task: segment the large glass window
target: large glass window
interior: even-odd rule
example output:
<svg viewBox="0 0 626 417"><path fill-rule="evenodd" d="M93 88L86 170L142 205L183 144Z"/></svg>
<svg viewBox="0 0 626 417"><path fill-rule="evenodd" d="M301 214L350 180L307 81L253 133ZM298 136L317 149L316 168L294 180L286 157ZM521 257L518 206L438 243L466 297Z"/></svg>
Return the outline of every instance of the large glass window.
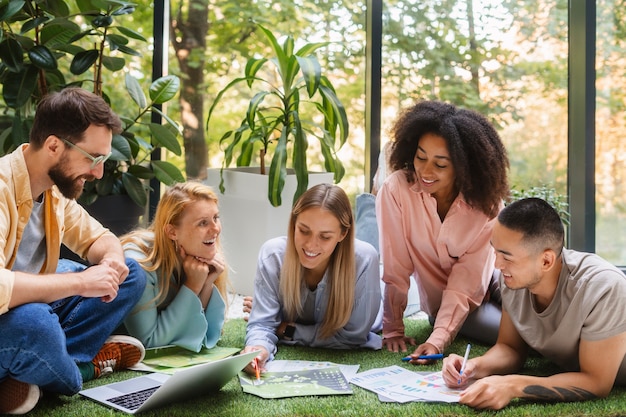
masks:
<svg viewBox="0 0 626 417"><path fill-rule="evenodd" d="M626 12L622 2L609 0L596 1L596 31L596 164L596 252L613 263L619 265L626 265L626 109L626 29Z"/></svg>
<svg viewBox="0 0 626 417"><path fill-rule="evenodd" d="M381 2L383 11L381 133L381 146L389 140L388 131L400 110L421 99L438 99L476 110L488 116L497 127L508 149L511 163L510 182L514 190L525 191L535 188L552 190L566 199L568 190L568 127L568 95L568 59L585 49L573 44L568 57L568 20L573 6L580 7L578 0L386 0ZM625 180L626 86L625 69L626 12L619 0L597 0L595 6L597 11L596 96L596 157L595 164L596 204L595 251L615 264L626 265L626 207ZM355 0L336 2L255 0L255 20L271 25L277 36L289 33L303 40L338 42L329 46L323 66L338 87L338 93L346 105L350 122L349 144L340 151L347 174L340 184L352 195L362 191L364 182L365 100L366 2ZM258 38L247 32L226 38L227 55L218 47L208 55L216 58L211 61L207 94L209 102L221 85L241 72L241 64L260 47ZM229 26L213 28L211 45L220 45L221 34L242 29L241 13L250 9L249 5L232 16L228 7L216 22ZM582 228L593 210L576 203L577 215L570 229ZM219 166L221 156L214 133L209 132L210 166ZM227 113L217 119L218 128L235 120ZM580 146L574 146L570 157L586 151ZM243 40L234 54L232 38ZM585 2L586 7L594 6L594 2ZM235 109L238 96L232 101Z"/></svg>
<svg viewBox="0 0 626 417"><path fill-rule="evenodd" d="M438 99L476 110L488 116L497 127L508 149L511 165L510 183L517 191L528 191L535 188L553 189L564 198L567 192L567 25L568 9L566 0L509 1L438 0L423 1L385 1L383 29L383 138L399 109L421 99Z"/></svg>

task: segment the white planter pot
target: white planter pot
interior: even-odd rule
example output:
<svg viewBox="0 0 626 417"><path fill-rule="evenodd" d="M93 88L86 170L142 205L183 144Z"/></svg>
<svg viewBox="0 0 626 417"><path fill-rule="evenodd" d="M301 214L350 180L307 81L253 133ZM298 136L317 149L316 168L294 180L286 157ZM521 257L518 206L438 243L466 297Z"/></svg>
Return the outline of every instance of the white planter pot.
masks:
<svg viewBox="0 0 626 417"><path fill-rule="evenodd" d="M220 168L208 168L206 183L217 192L219 199L220 217L222 225L221 241L229 268L229 278L236 293L244 295L253 295L253 286L259 250L263 243L270 238L286 235L293 198L297 184L295 175L288 175L282 195L282 206L274 207L269 203L267 195L267 175L259 175L257 166L226 169L224 173L225 189L224 195L219 192ZM333 183L333 173L309 173L309 187L322 183Z"/></svg>

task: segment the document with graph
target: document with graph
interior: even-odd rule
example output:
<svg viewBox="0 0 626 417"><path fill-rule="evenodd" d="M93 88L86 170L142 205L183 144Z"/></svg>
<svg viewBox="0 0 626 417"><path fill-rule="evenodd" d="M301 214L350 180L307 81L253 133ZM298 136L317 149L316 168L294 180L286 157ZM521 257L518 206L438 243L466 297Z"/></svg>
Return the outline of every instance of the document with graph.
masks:
<svg viewBox="0 0 626 417"><path fill-rule="evenodd" d="M357 374L359 365L340 365L329 362L301 361L282 360L269 362L265 370L257 381L255 376L240 372L239 377L240 383L244 392L264 398L281 398L301 396L332 395L340 395L353 394L347 378Z"/></svg>
<svg viewBox="0 0 626 417"><path fill-rule="evenodd" d="M439 402L454 403L459 401L459 395L462 390L448 388L442 379L441 372L429 373L414 372L396 365L384 368L378 368L358 373L350 379L351 383L378 394L380 401L405 403L414 401L429 402Z"/></svg>

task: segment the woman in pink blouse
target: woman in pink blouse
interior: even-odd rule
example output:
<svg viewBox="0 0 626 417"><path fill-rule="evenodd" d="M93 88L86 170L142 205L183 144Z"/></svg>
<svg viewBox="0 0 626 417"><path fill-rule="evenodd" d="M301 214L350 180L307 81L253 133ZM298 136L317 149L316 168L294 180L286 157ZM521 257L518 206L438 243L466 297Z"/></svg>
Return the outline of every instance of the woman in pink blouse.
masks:
<svg viewBox="0 0 626 417"><path fill-rule="evenodd" d="M411 279L416 279L421 310L429 315L433 330L427 340L417 346L412 356L443 353L458 333L486 343L495 343L500 319L498 280L494 273L494 254L490 244L490 235L495 218L509 192L507 173L509 164L505 148L493 126L479 113L442 102L423 101L404 111L392 128L393 144L389 160L391 173L377 193L376 210L380 236L380 248L383 265L384 297L383 344L391 351L407 351L407 344L416 345L415 340L404 333L403 315ZM411 363L424 364L430 361L413 359Z"/></svg>

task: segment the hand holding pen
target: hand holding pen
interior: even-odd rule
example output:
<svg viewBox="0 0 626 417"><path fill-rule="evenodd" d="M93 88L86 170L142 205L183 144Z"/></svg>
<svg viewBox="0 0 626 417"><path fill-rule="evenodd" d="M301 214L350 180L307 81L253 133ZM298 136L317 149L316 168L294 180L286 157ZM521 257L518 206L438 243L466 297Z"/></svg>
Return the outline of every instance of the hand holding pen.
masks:
<svg viewBox="0 0 626 417"><path fill-rule="evenodd" d="M443 359L443 355L437 347L427 342L421 344L410 354L402 358L402 361L407 362L416 365L424 365L434 363L435 361Z"/></svg>
<svg viewBox="0 0 626 417"><path fill-rule="evenodd" d="M262 346L247 346L243 349L242 353L246 353L254 351L258 351L258 356L246 366L243 370L250 375L254 375L257 380L260 379L260 372L262 372L269 357L268 351Z"/></svg>
<svg viewBox="0 0 626 417"><path fill-rule="evenodd" d="M475 371L474 366L474 362L469 361L469 355L471 347L469 343L465 350L464 356L460 356L456 354L450 354L443 360L442 371L442 376L447 386L456 389L465 387L467 384L473 377Z"/></svg>
<svg viewBox="0 0 626 417"><path fill-rule="evenodd" d="M461 382L463 373L465 370L469 356L470 351L471 347L471 344L468 344L466 348L465 354L463 360L459 373L458 385L459 384L460 386Z"/></svg>
<svg viewBox="0 0 626 417"><path fill-rule="evenodd" d="M410 355L402 358L402 361L409 362L409 361L418 360L439 360L443 358L443 354L438 353L440 354L430 354L415 356Z"/></svg>

